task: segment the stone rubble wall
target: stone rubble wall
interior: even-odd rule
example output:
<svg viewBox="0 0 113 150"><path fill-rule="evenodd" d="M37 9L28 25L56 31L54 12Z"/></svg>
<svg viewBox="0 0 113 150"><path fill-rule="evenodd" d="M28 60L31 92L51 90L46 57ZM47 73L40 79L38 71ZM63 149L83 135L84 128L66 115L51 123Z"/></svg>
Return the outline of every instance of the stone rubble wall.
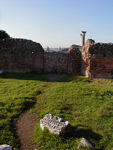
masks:
<svg viewBox="0 0 113 150"><path fill-rule="evenodd" d="M47 73L67 73L68 71L68 67L67 69L68 65L68 54L66 53L62 53L64 52L60 53L62 52L45 52L44 55L44 72Z"/></svg>
<svg viewBox="0 0 113 150"><path fill-rule="evenodd" d="M41 45L30 40L21 39L7 38L9 39L0 40L0 72L20 72L24 73L28 72L47 73L75 73L79 74L81 66L79 62L81 61L81 57L82 56L78 55L79 48L76 48L74 47L70 49L66 52L45 52Z"/></svg>
<svg viewBox="0 0 113 150"><path fill-rule="evenodd" d="M82 52L82 64L81 71L82 69L82 74L88 76L86 77L97 78L113 78L113 44L95 43L97 44L89 44L85 43L87 44L83 47Z"/></svg>
<svg viewBox="0 0 113 150"><path fill-rule="evenodd" d="M44 72L47 73L71 73L80 74L81 72L82 57L81 56L80 47L74 46L75 45L71 46L67 52L45 52L44 55Z"/></svg>
<svg viewBox="0 0 113 150"><path fill-rule="evenodd" d="M3 72L20 72L24 73L28 72L47 73L73 73L78 75L80 74L93 78L113 78L113 44L108 44L96 43L95 44L93 40L88 40L84 46L82 47L74 45L70 47L68 51L64 52L45 52L41 45L38 43L34 42L30 40L21 39L7 38L9 39L0 40L0 74L3 70Z"/></svg>
<svg viewBox="0 0 113 150"><path fill-rule="evenodd" d="M23 72L21 73L30 72L35 72L42 73L43 69L43 63L44 51L41 45L38 43L33 42L33 41L21 39L16 39L10 38L8 39L0 40L0 70L3 70L5 72Z"/></svg>
<svg viewBox="0 0 113 150"><path fill-rule="evenodd" d="M82 58L81 51L81 47L79 46L73 45L69 48L68 53L68 72L74 73L78 75L82 74L81 73Z"/></svg>

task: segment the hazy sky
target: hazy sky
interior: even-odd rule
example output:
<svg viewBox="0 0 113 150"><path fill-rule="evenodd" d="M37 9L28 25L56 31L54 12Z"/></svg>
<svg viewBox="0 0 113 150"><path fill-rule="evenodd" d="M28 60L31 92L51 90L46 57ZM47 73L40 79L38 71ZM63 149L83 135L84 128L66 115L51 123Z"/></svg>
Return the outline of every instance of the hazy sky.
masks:
<svg viewBox="0 0 113 150"><path fill-rule="evenodd" d="M22 38L30 39L37 42L41 43L43 47L48 47L46 46L55 47L68 47L73 44L80 44L81 40L80 38L80 34L81 30L87 30L86 39L91 38L95 40L97 42L113 42L113 0L0 0L0 28L7 31L11 37Z"/></svg>

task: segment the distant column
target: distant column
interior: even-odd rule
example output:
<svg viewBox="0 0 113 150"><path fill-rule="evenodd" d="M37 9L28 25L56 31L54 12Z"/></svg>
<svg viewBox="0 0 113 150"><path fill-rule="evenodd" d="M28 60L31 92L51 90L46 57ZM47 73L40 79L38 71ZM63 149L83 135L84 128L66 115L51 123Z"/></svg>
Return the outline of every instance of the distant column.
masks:
<svg viewBox="0 0 113 150"><path fill-rule="evenodd" d="M80 33L81 37L81 42L83 43L81 43L83 47L85 44L85 37L86 31L82 31L81 35Z"/></svg>

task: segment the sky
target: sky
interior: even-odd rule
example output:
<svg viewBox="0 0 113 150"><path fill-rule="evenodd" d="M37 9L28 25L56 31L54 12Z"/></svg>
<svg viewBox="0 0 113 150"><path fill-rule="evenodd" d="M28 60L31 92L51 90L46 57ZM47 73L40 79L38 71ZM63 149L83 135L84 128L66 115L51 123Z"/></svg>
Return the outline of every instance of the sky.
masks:
<svg viewBox="0 0 113 150"><path fill-rule="evenodd" d="M94 39L96 43L97 42L105 42L112 43L113 41L113 0L0 0L0 29L5 30L11 37L18 38L30 39L41 44L44 48L48 46L51 47L69 47L73 44L81 44L81 39L80 34L82 30L83 30L87 31L86 35L86 39Z"/></svg>

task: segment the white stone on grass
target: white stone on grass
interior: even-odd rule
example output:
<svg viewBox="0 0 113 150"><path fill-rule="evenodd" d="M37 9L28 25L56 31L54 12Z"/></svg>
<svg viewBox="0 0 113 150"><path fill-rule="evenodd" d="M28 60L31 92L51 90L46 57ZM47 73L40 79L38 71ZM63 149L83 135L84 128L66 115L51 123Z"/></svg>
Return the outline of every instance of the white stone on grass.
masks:
<svg viewBox="0 0 113 150"><path fill-rule="evenodd" d="M71 124L67 121L61 120L63 119L57 116L53 116L52 114L47 114L47 116L46 114L44 118L40 120L40 126L43 131L46 127L51 133L53 133L59 135L66 132L66 130L70 125Z"/></svg>
<svg viewBox="0 0 113 150"><path fill-rule="evenodd" d="M87 139L83 138L82 138L78 147L78 149L81 147L88 147L86 148L91 147L89 148L94 147L92 145Z"/></svg>
<svg viewBox="0 0 113 150"><path fill-rule="evenodd" d="M3 144L4 145L0 145L0 150L12 150L12 146Z"/></svg>

